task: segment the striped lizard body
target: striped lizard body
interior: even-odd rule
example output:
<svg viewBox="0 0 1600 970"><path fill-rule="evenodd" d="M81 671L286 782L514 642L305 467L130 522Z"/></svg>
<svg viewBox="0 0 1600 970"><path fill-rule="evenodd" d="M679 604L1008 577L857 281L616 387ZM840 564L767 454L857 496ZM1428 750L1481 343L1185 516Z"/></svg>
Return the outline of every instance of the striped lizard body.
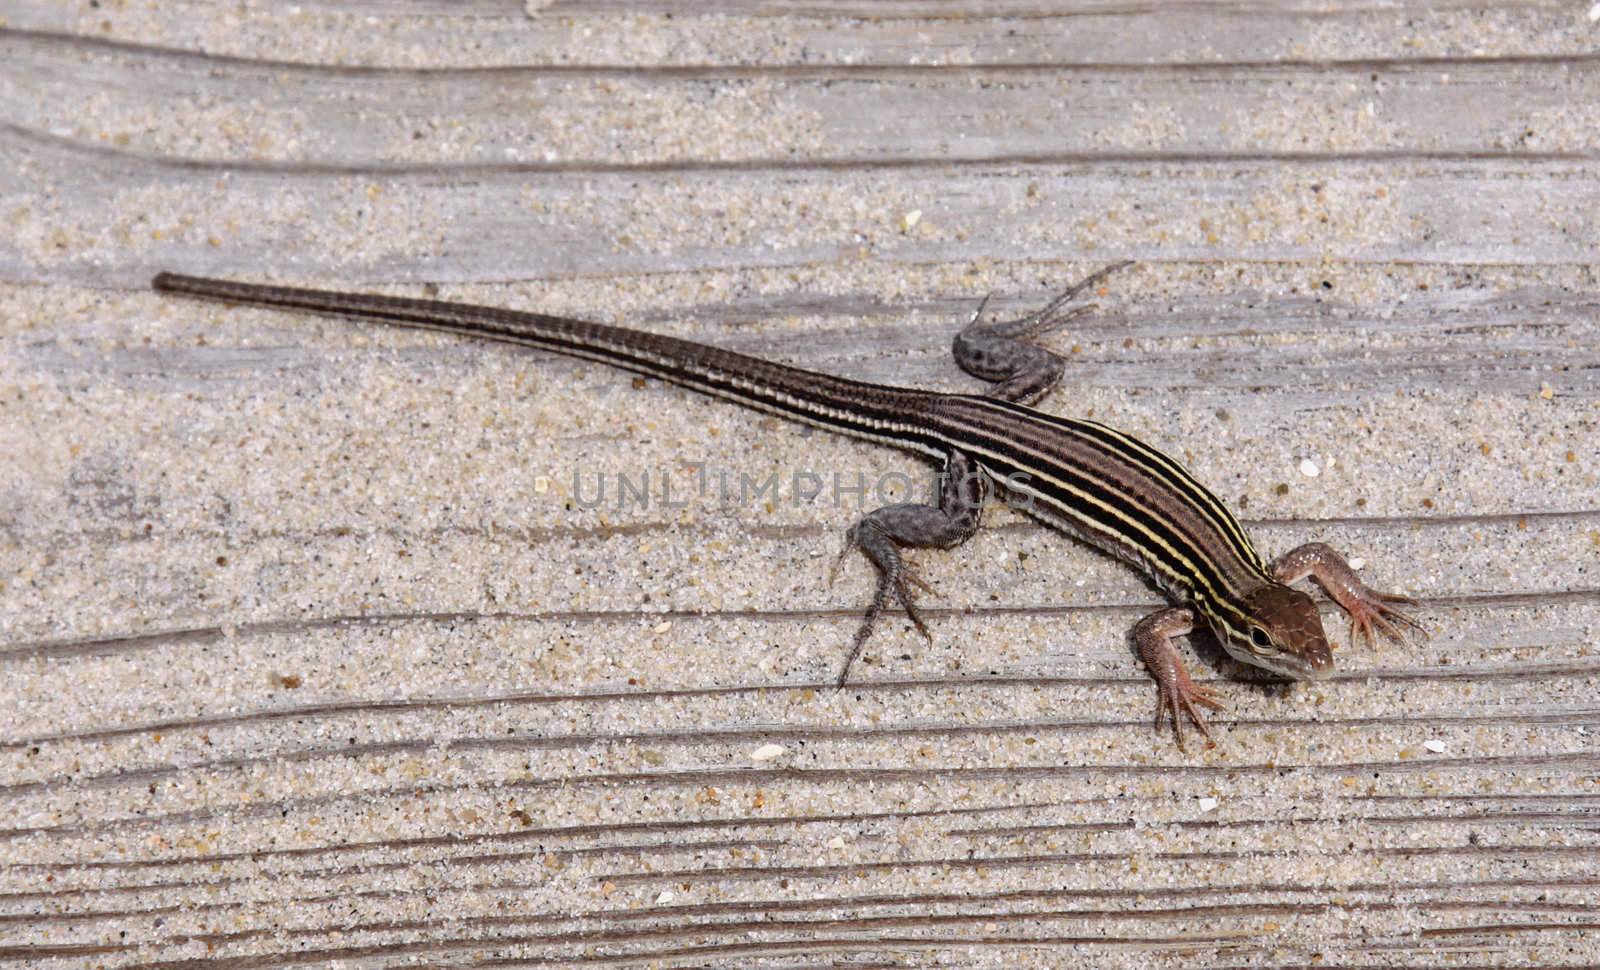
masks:
<svg viewBox="0 0 1600 970"><path fill-rule="evenodd" d="M985 396L937 393L860 382L821 374L678 338L569 318L448 302L253 284L162 272L151 283L158 291L329 314L549 350L639 372L783 417L927 455L945 462L939 505L901 504L874 510L851 529L847 536L879 569L878 587L838 680L841 686L885 605L896 599L926 636L910 587L923 585L902 559L901 547L953 547L975 533L981 508L997 487L1024 512L1135 565L1180 605L1151 614L1134 627L1135 644L1158 685L1157 719L1169 714L1181 746L1183 718L1208 731L1197 705L1220 707L1214 691L1191 681L1171 639L1203 625L1240 661L1295 679L1318 678L1332 669L1331 653L1313 599L1288 585L1310 574L1349 613L1353 634L1399 636L1401 626L1420 627L1391 604L1410 600L1372 591L1330 548L1313 542L1268 564L1224 504L1174 460L1137 439L1098 423L1048 415L1027 406L1056 386L1064 369L1060 357L1018 338L1049 330L1084 308L1064 309L1070 299L1118 267L1111 267L1069 289L1037 314L1018 320L982 323L980 311L954 342L956 361L971 374L995 382Z"/></svg>

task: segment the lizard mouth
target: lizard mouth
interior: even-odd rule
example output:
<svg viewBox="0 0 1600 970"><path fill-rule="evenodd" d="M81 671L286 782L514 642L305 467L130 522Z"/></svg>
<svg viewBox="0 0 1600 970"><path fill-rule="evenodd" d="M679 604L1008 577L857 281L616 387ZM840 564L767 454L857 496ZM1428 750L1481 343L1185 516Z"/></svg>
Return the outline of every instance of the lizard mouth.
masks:
<svg viewBox="0 0 1600 970"><path fill-rule="evenodd" d="M1233 649L1228 651L1237 660L1288 679L1298 681L1319 681L1327 678L1335 669L1331 652L1325 648L1319 651L1315 649L1303 656L1284 654L1266 656L1243 649Z"/></svg>
<svg viewBox="0 0 1600 970"><path fill-rule="evenodd" d="M1335 669L1330 656L1326 661L1309 660L1293 675L1297 680L1318 681L1323 680L1330 676Z"/></svg>
<svg viewBox="0 0 1600 970"><path fill-rule="evenodd" d="M1302 658L1274 658L1275 663L1263 663L1258 659L1257 664L1291 679L1307 681L1318 681L1326 678L1335 670L1331 655L1325 653Z"/></svg>

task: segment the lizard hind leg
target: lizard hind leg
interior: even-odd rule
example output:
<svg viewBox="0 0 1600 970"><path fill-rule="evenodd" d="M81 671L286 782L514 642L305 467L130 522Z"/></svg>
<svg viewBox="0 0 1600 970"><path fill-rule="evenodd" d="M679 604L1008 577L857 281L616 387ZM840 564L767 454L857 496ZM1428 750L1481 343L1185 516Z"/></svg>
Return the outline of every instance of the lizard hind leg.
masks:
<svg viewBox="0 0 1600 970"><path fill-rule="evenodd" d="M1033 404L1055 387L1063 375L1065 362L1059 355L1023 339L1052 331L1093 308L1091 304L1067 307L1071 300L1112 273L1131 264L1124 262L1100 270L1059 294L1044 307L1032 314L1012 320L982 322L987 297L967 326L953 339L952 351L958 365L969 374L994 384L985 394L990 397L1018 404Z"/></svg>
<svg viewBox="0 0 1600 970"><path fill-rule="evenodd" d="M988 477L960 452L950 452L940 482L939 506L906 502L879 508L863 517L847 532L845 552L858 547L878 570L878 580L874 596L853 639L851 649L837 679L837 686L843 687L876 622L891 600L897 601L918 631L931 642L931 636L916 607L913 586L927 592L934 592L906 563L901 548L951 548L964 542L977 531L982 507L990 492Z"/></svg>

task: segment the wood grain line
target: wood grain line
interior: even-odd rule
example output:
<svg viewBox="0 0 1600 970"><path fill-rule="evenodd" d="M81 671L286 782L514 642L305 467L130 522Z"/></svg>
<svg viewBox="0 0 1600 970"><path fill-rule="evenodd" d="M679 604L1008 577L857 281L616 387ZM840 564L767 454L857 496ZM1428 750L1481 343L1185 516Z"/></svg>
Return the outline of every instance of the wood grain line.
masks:
<svg viewBox="0 0 1600 970"><path fill-rule="evenodd" d="M747 920L700 924L662 924L634 929L610 928L488 937L499 945L587 946L636 943L715 933L723 936L769 934L804 934L823 930L840 932L903 929L953 930L979 923L1016 924L1047 920L1090 923L1123 920L1146 922L1187 922L1228 917L1277 917L1316 915L1342 908L1371 912L1392 912L1403 907L1400 903L1373 901L1338 904L1323 902L1299 903L1242 903L1124 909L1048 909L1017 912L972 911L949 913L839 917L804 920ZM248 931L171 937L167 945L200 942L212 947L275 936L291 939L319 938L337 934L428 931L443 928L513 928L570 922L572 916L537 914L529 916L482 917L453 923L433 920L359 923L347 927ZM1420 904L1414 908L1423 913L1589 913L1590 909L1579 904L1488 902ZM473 939L459 932L449 937L425 941L426 946L448 945ZM135 952L148 944L108 945L101 953ZM1552 924L1524 921L1497 925L1544 928ZM1480 926L1438 928L1443 932L1473 932Z"/></svg>
<svg viewBox="0 0 1600 970"><path fill-rule="evenodd" d="M212 854L201 857L175 857L128 860L57 863L9 863L0 868L50 870L58 868L92 870L115 869L142 869L192 865L202 858L205 864L252 860L316 858L372 852L441 847L503 845L542 840L637 834L653 835L674 832L736 828L766 829L851 822L870 822L957 817L1055 807L1065 803L1053 801L922 810L786 816L744 816L644 822L532 827L508 831L341 843L330 845ZM0 899L34 898L31 894L11 895L0 894Z"/></svg>
<svg viewBox="0 0 1600 970"><path fill-rule="evenodd" d="M403 713L430 709L463 710L499 706L634 702L837 689L834 684L807 681L661 690L644 689L555 694L542 691L512 691L483 695L312 704L204 717L175 719L83 732L39 736L0 743L0 750L18 750L59 742L102 741L145 734L203 730L265 722L376 713ZM1146 683L1131 673L1125 676L1086 677L996 676L909 678L859 681L846 688L853 694L958 688L979 689L1014 687L1092 687ZM1600 660L1589 662L1507 664L1469 669L1436 667L1386 668L1380 674L1387 680L1497 682L1587 677L1600 673ZM1065 720L1053 723L1065 730L1132 723L1116 721L1084 722ZM1366 680L1378 672L1335 672L1329 680ZM1370 719L1352 718L1329 723L1406 723L1378 716ZM1589 708L1560 712L1557 716L1588 717ZM753 738L772 736L767 728L751 728ZM1273 718L1238 722L1268 725L1279 724ZM1466 723L1470 715L1451 715L1456 723ZM691 731L685 740L693 740L697 735Z"/></svg>
<svg viewBox="0 0 1600 970"><path fill-rule="evenodd" d="M568 848L548 847L522 852L438 857L277 872L277 878L331 879L375 873L413 871L418 865L452 871L451 888L464 892L530 888L535 883L478 882L458 870L553 859L685 853L734 848L774 852L787 843L777 839L755 840L727 839L677 843L625 844ZM18 905L33 902L60 902L76 898L160 894L175 890L204 888L211 892L250 883L246 877L218 877L57 889L19 893L0 893L0 903ZM852 907L949 901L912 895L893 903L872 902L877 897L833 898L803 903L780 900L733 904L706 904L684 908L658 907L625 918L647 918L681 911L687 914ZM1009 838L1019 834L1038 835L1065 832L1123 832L1135 828L1132 822L1101 825L1015 827L992 830L953 830L950 835ZM1498 822L1560 823L1571 819L1530 816L1504 820L1462 817L1430 818L1422 816L1361 817L1363 823L1406 825L1460 824L1465 821ZM1336 816L1212 823L1192 822L1167 825L1176 830L1332 824L1345 820ZM58 914L64 923L152 915L171 910L165 907L83 911ZM1253 885L1228 887L1209 885L1184 895L1226 896L1229 892L1324 892L1330 887L1315 885L1293 888ZM1073 893L1051 889L1043 895L1096 899L1132 895L1144 900L1161 898L1163 893L1154 889L1118 893L1092 889ZM329 896L290 893L279 898L282 903L308 906L349 895L343 892ZM433 890L378 892L377 899L398 900L427 894ZM0 923L23 923L44 917L37 913L0 914ZM962 894L959 900L970 903L1012 897L1008 894L971 894ZM184 907L190 912L235 908L246 903L221 903ZM83 867L68 863L5 868L32 868L63 872ZM213 867L222 859L207 856L185 860L183 865ZM560 918L600 919L619 915L607 909L578 916L566 914ZM1117 858L1116 853L1089 853L1074 861L1108 861ZM1561 885L1598 887L1600 879L1569 880ZM1195 857L1221 859L1222 852L1201 852ZM1283 852L1265 852L1233 857L1282 856ZM758 866L743 871L753 874L769 871ZM1358 891L1355 887L1339 884L1340 892ZM994 856L979 856L976 861L993 861ZM1542 887L1552 885L1546 879L1533 883ZM616 873L599 878L617 881ZM634 881L648 881L637 873ZM699 870L678 870L677 875ZM1578 906L1579 911L1588 912L1588 906ZM1422 883L1409 888L1427 888ZM1503 880L1489 885L1504 886Z"/></svg>
<svg viewBox="0 0 1600 970"><path fill-rule="evenodd" d="M0 870L52 872L136 870L218 864L241 861L296 860L415 849L511 845L531 841L637 834L653 835L694 830L796 828L812 825L977 816L1029 811L1073 805L1112 804L1112 798L1090 798L1045 802L1027 802L951 809L796 816L736 816L674 821L524 828L510 831L343 843L319 846L122 860L79 860L45 863L5 863ZM1443 794L1391 795L1338 795L1334 800L1352 804L1418 803L1420 813L1428 803L1462 801L1564 806L1575 810L1600 808L1600 797L1579 791L1570 791L1538 796L1466 796ZM169 888L182 883L154 883L97 889L63 889L40 893L0 893L0 899L12 901L101 892L118 892L149 888ZM976 834L1003 835L1018 832L1072 828L1068 826L1024 826L949 830L950 835ZM1133 805L1153 801L1157 796L1124 796L1114 800L1117 805ZM1319 818L1299 817L1276 820L1288 825L1323 820ZM1206 827L1214 823L1192 820L1178 824L1187 827ZM1448 816L1444 821L1476 820L1475 814ZM1528 813L1531 818L1564 817L1555 812ZM1362 814L1361 819L1410 818L1415 816L1370 816Z"/></svg>
<svg viewBox="0 0 1600 970"><path fill-rule="evenodd" d="M203 967L231 970L377 957L437 955L468 948L527 946L557 947L613 945L672 939L692 934L703 938L708 931L759 933L869 931L869 939L813 937L733 943L701 944L664 950L586 956L577 962L658 959L664 955L723 953L755 954L803 948L814 952L838 945L880 949L986 945L1030 945L1162 948L1223 944L1252 938L1249 931L1132 936L1108 934L1078 936L1032 934L998 935L993 931L955 935L893 937L881 932L887 929L958 929L976 923L1013 924L1048 920L1088 922L1116 919L1195 921L1230 915L1278 916L1318 914L1337 907L1333 904L1268 904L1260 909L1229 906L1204 906L1158 911L1055 911L1020 913L935 914L847 919L729 923L714 926L656 927L632 931L596 930L541 934L508 934L479 938L409 941L282 952L266 956L205 958L135 964L141 970L186 970ZM1463 935L1529 933L1557 930L1581 931L1600 928L1600 923L1522 921L1423 928L1422 937L1430 939ZM21 957L107 955L141 950L138 944L73 944L0 949L0 960ZM233 934L207 934L174 938L174 943L197 942L213 946L234 942ZM525 956L472 961L473 966L499 966L530 960ZM1401 904L1375 903L1363 908L1379 912L1398 910ZM1472 911L1469 903L1440 911Z"/></svg>
<svg viewBox="0 0 1600 970"><path fill-rule="evenodd" d="M1600 766L1600 752L1555 753L1457 757L1435 756L1425 760L1321 763L1204 765L1119 763L1111 764L1027 765L1000 767L947 766L923 768L713 768L652 772L597 772L502 782L487 786L477 783L393 786L350 793L303 796L245 808L213 808L108 819L81 823L0 829L0 842L44 836L56 838L142 829L215 819L244 820L334 804L354 798L367 801L389 798L440 796L467 791L527 792L584 788L643 788L799 784L874 785L898 782L927 783L940 777L954 783L993 782L1109 776L1140 778L1161 777L1195 779L1294 774L1333 777L1367 773L1378 777L1456 771L1593 771Z"/></svg>
<svg viewBox="0 0 1600 970"><path fill-rule="evenodd" d="M911 859L800 866L742 867L738 866L644 872L612 872L595 875L596 881L609 881L619 886L699 879L723 879L743 881L766 879L823 880L847 877L850 873L893 872L899 867L963 870L1032 868L1100 864L1116 865L1127 860L1126 851L1101 853L1085 852L973 857L965 855L928 859ZM1491 859L1548 857L1575 860L1600 858L1600 846L1511 845L1419 846L1341 849L1335 855L1388 859L1463 856ZM1303 855L1324 856L1331 852L1320 849L1302 849L1185 851L1141 853L1141 857L1155 861L1185 863L1192 862L1241 861Z"/></svg>
<svg viewBox="0 0 1600 970"><path fill-rule="evenodd" d="M1600 805L1570 806L1571 812L1474 812L1450 815L1401 814L1379 815L1361 814L1360 821L1364 824L1403 826L1421 828L1437 825L1457 825L1465 823L1558 825L1584 823L1600 823ZM1027 825L987 828L949 829L950 836L977 839L992 839L1086 831L1097 832L1131 829L1135 824L1130 822L1098 824L1084 823ZM1183 830L1264 828L1278 826L1337 824L1345 815L1301 815L1217 820L1187 820L1168 823L1175 829Z"/></svg>
<svg viewBox="0 0 1600 970"><path fill-rule="evenodd" d="M454 537L470 537L527 544L635 536L670 535L692 539L714 537L734 526L749 535L778 540L832 537L840 530L835 524L819 522L774 525L757 520L740 519L709 523L702 520L683 522L660 520L622 522L603 526L535 527L516 525L447 525L419 528L355 528L344 526L293 530L258 528L236 529L208 528L201 524L185 527L180 535L141 527L95 527L52 533L30 533L28 541L62 548L91 541L98 546L198 539L238 545L277 540L309 542L339 539L358 541L382 538L416 541ZM1460 514L1303 518L1259 518L1239 520L1248 530L1290 528L1310 533L1321 529L1400 530L1600 523L1600 509L1585 509ZM1060 535L1031 519L1020 518L985 525L985 534ZM1600 302L1573 307L1574 311L1600 310Z"/></svg>
<svg viewBox="0 0 1600 970"><path fill-rule="evenodd" d="M558 623L709 622L732 620L771 622L856 618L860 612L858 606L832 608L777 610L732 609L715 612L650 609L595 610L423 612L333 616L304 620L263 621L229 627L200 627L102 638L36 641L0 649L0 662L77 658L136 652L172 645L217 643L230 637L292 634L349 626L388 627L422 622L440 624L515 620ZM1424 609L1535 607L1600 601L1600 587L1558 590L1447 594L1416 598ZM924 617L945 618L1021 615L1032 616L1121 613L1150 609L1164 602L1153 598L1126 603L981 605L952 607L918 607ZM829 685L818 683L782 684L781 689L821 688ZM780 689L779 684L760 687L713 689L719 692L736 689ZM19 742L3 741L0 748L16 746ZM948 681L961 684L977 678Z"/></svg>
<svg viewBox="0 0 1600 970"><path fill-rule="evenodd" d="M114 162L125 171L131 164L158 171L209 174L249 174L303 180L361 177L495 180L534 176L677 175L763 174L776 176L846 172L963 172L1003 168L1183 166L1362 166L1430 163L1443 165L1561 163L1600 161L1600 151L1580 150L1549 151L1482 149L1442 150L1421 149L1314 151L1140 151L1128 150L998 153L977 157L905 156L890 158L870 156L812 156L796 158L669 160L630 162L578 161L342 163L304 160L213 159L164 155L76 141L0 120L0 135L79 158Z"/></svg>
<svg viewBox="0 0 1600 970"><path fill-rule="evenodd" d="M643 10L680 15L713 13L758 18L929 20L965 21L970 19L1069 20L1151 14L1168 14L1193 6L1164 0L1087 0L1067 6L1035 0L990 0L959 2L944 0L642 0L557 0L544 10L566 14L603 12L635 14ZM1219 17L1248 19L1281 18L1296 22L1370 12L1374 6L1361 0L1274 0L1210 0L1203 9ZM1421 12L1458 9L1481 9L1468 0L1442 0L1427 4L1401 1L1391 8ZM1547 5L1522 1L1517 5L1540 9Z"/></svg>
<svg viewBox="0 0 1600 970"><path fill-rule="evenodd" d="M1122 61L1050 61L955 63L853 62L691 65L606 63L499 65L464 67L425 67L339 64L252 57L67 32L0 27L0 43L17 42L52 48L126 55L186 65L201 71L240 69L321 78L391 78L404 81L481 80L523 80L544 77L644 80L706 80L861 81L984 76L1003 79L1062 74L1207 77L1240 73L1274 76L1295 76L1308 72L1375 72L1415 73L1515 67L1584 68L1600 64L1600 53L1512 54L1336 59L1199 60L1156 62Z"/></svg>
<svg viewBox="0 0 1600 970"><path fill-rule="evenodd" d="M281 877L303 879L335 878L374 871L402 871L418 865L449 867L491 866L532 859L702 851L707 849L755 847L771 850L785 843L775 839L732 839L679 843L621 844L567 848L545 846L541 837L541 847L533 851L434 857L377 864L360 862L350 865L280 871ZM160 893L171 890L204 887L212 891L249 882L247 878L222 876L53 889L29 892L0 893L0 902L12 905L77 898ZM127 863L104 862L7 865L4 869L64 873L82 870L122 869L132 871L156 867L212 867L234 860L268 861L274 857L349 854L348 846L273 852L220 854L158 861ZM1559 824L1576 820L1554 813L1539 813L1498 818L1473 815L1440 817L1416 816L1360 816L1362 823L1448 825L1466 822ZM1097 825L1050 825L950 830L950 836L983 839L1068 832L1122 832L1134 827L1130 821ZM1178 830L1336 824L1347 816L1301 816L1217 822L1193 821L1171 823L1165 827ZM769 820L753 817L742 819L716 819L702 825L691 823L684 828L772 828ZM505 843L504 833L492 833L485 837L461 837L452 847L476 847L493 842ZM451 883L462 891L508 888L502 883L478 883L462 878ZM873 816L860 815L829 820L856 823L873 820ZM918 814L932 817L943 812L899 813L898 819ZM1579 880L1571 885L1600 885L1600 879ZM1106 894L1101 889L1082 892L1093 899ZM382 898L403 898L405 893L381 893ZM0 922L24 919L25 915L0 917ZM145 910L118 910L109 912L134 915ZM1220 887L1209 887L1195 892L1224 892ZM311 897L295 897L291 902L310 903ZM1267 891L1254 885L1237 891ZM819 907L837 905L829 900L813 904ZM1093 858L1110 859L1115 855L1097 853ZM1150 895L1150 891L1138 890L1138 896ZM806 824L825 824L820 818ZM991 810L1012 810L1009 805ZM963 894L963 900L980 898ZM1270 891L1289 891L1282 886ZM369 843L364 849L379 848Z"/></svg>
<svg viewBox="0 0 1600 970"><path fill-rule="evenodd" d="M948 172L1011 168L1146 166L1314 166L1327 167L1421 163L1464 165L1487 163L1566 163L1600 161L1600 151L1469 150L1233 151L1138 151L999 153L978 157L909 156L890 158L867 156L623 162L582 161L482 163L478 162L378 163L340 163L300 160L212 159L164 155L80 142L0 120L0 135L79 158L112 161L125 170L130 164L168 172L269 175L289 179L342 179L351 177L497 179L541 175L574 176L634 175L821 174L836 172ZM1384 260L1398 266L1405 261Z"/></svg>
<svg viewBox="0 0 1600 970"><path fill-rule="evenodd" d="M73 791L100 790L123 786L140 787L194 772L237 772L264 765L367 758L382 755L422 754L429 751L486 752L553 751L612 745L663 746L730 745L760 741L864 743L893 738L911 739L1072 734L1092 732L1139 730L1148 724L1147 717L1116 720L1041 720L983 723L960 721L855 727L787 727L776 725L741 728L703 728L690 730L544 735L422 737L327 747L282 747L268 754L146 767L125 767L113 772L64 776L0 785L0 800L71 786ZM1386 716L1317 717L1315 727L1328 730L1413 724L1471 727L1554 725L1576 726L1600 722L1600 708L1580 708L1561 711L1454 714L1438 711ZM1212 718L1213 724L1235 728L1266 729L1307 725L1306 718L1233 718ZM160 729L163 733L187 727L178 725ZM235 723L253 723L259 719L246 717ZM1599 667L1576 676L1594 676ZM130 729L129 734L144 733L147 729ZM1349 679L1367 679L1364 672Z"/></svg>
<svg viewBox="0 0 1600 970"><path fill-rule="evenodd" d="M955 905L989 905L1076 900L1105 904L1118 900L1170 905L1184 899L1221 899L1241 895L1323 896L1335 888L1341 895L1370 894L1386 897L1399 893L1447 893L1460 890L1500 893L1521 889L1545 894L1552 890L1592 890L1600 887L1600 879L1527 877L1489 880L1441 881L1396 880L1379 883L1226 883L1187 888L1164 886L1118 889L1039 889L980 892L847 895L816 899L775 898L681 905L659 905L641 909L611 909L471 918L473 924L491 920L529 924L587 921L626 922L665 919L777 913L872 910ZM188 906L181 904L149 908L81 911L51 914L8 914L0 917L0 922L21 922L34 919L67 925L107 919L154 916L181 910L193 913L220 913L253 906L250 900ZM287 901L307 907L350 897L399 903L435 893L432 889L378 890L295 896ZM465 892L517 892L531 887L531 882L463 882L456 887ZM1561 904L1540 898L1531 902L1563 911L1588 912L1583 903ZM427 928L428 921L397 921L380 925L389 928ZM1505 901L1475 900L1467 906L1519 905ZM1419 904L1425 907L1460 902L1446 899L1434 902L1425 899ZM1370 901L1352 900L1351 905L1368 905ZM121 892L115 889L75 893Z"/></svg>
<svg viewBox="0 0 1600 970"><path fill-rule="evenodd" d="M1188 947L1249 939L1251 935L1242 931L1236 933L1188 934L1176 937L1112 935L942 938L880 936L870 941L848 938L700 945L612 955L564 955L559 962L571 964L650 961L679 956L751 956L805 951L816 953L868 951L873 953L895 948L932 949L951 946L1004 945L1095 945L1118 948ZM260 970L271 967L381 958L430 956L495 947L526 946L556 946L568 942L565 934L492 937L484 940L434 941L363 945L280 953L265 956L198 958L127 964L128 970ZM63 958L77 956L102 956L137 949L122 945L68 944L0 948L0 960ZM545 963L550 961L525 957L477 959L464 966L502 966ZM204 936L187 938L200 943L208 942Z"/></svg>

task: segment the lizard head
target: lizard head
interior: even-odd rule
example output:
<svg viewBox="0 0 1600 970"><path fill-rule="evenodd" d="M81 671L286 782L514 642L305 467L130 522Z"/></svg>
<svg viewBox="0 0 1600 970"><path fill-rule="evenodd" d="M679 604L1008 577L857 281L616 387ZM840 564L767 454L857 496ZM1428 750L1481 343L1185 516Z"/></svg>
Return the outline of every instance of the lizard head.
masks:
<svg viewBox="0 0 1600 970"><path fill-rule="evenodd" d="M1321 679L1333 670L1333 659L1317 607L1309 595L1282 584L1269 584L1247 594L1242 602L1248 622L1241 631L1216 630L1227 652L1236 659L1295 680Z"/></svg>

